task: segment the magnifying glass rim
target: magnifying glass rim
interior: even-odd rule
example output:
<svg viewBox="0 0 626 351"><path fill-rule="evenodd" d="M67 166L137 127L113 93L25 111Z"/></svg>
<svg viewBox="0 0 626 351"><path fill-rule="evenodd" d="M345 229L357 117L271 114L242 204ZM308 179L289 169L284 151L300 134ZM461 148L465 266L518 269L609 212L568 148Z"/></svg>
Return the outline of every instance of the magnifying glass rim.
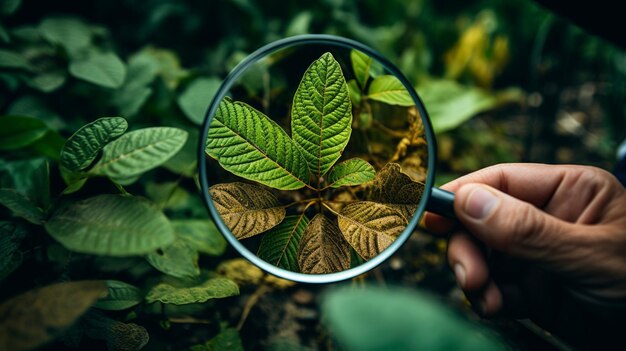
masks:
<svg viewBox="0 0 626 351"><path fill-rule="evenodd" d="M303 283L330 283L349 279L367 272L376 267L391 256L411 235L425 209L432 190L435 175L436 153L436 145L433 130L426 110L422 101L410 83L397 67L372 48L353 40L333 35L315 34L305 34L286 38L267 44L250 54L233 69L221 84L206 112L199 142L198 163L200 182L203 199L217 227L229 243L245 258L266 272L281 278ZM313 45L315 44L325 44L348 49L356 49L370 56L382 64L384 68L400 80L416 103L416 107L422 119L428 148L428 169L424 192L417 209L410 221L403 231L389 247L375 257L356 267L339 272L324 274L309 274L293 272L276 266L263 260L243 245L232 233L223 221L213 202L209 192L208 172L205 151L206 142L204 136L208 135L208 131L213 117L220 103L235 82L249 66L257 62L268 54L277 50L299 45Z"/></svg>

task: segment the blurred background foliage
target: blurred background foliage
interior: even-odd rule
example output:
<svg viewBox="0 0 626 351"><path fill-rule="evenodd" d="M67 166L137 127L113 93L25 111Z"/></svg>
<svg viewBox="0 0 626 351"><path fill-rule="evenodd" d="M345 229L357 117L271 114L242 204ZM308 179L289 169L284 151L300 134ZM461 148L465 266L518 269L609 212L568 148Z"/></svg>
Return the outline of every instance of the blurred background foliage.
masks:
<svg viewBox="0 0 626 351"><path fill-rule="evenodd" d="M0 153L1 186L22 192L44 210L104 193L128 193L147 199L172 220L188 219L209 222L196 188L195 147L204 111L225 75L250 52L271 41L298 34L321 33L347 36L377 49L404 72L424 100L438 136L438 184L463 174L498 162L539 162L589 164L611 169L616 147L626 136L626 53L528 0L476 0L456 2L417 0L360 1L324 0L316 2L231 0L202 1L148 0L61 2L26 0L0 0ZM2 251L8 259L2 262L0 299L6 300L19 293L52 283L85 279L120 280L139 288L125 289L134 303L112 314L90 309L78 325L74 321L92 304L94 295L51 337L43 337L41 343L55 339L49 348L79 347L121 349L179 349L215 350L258 349L336 349L327 330L320 327L319 293L326 287L293 285L267 276L239 259L230 249L208 247L194 263L200 275L218 275L238 284L242 295L208 303L168 304L144 292L169 279L168 262L151 265L140 256L120 259L72 253L49 237L43 229L2 208L3 224ZM74 183L60 175L59 154L66 139L82 126L104 116L120 116L128 120L131 129L166 125L187 131L189 138L179 153L160 166L126 182L92 179L81 190L65 188ZM419 286L464 306L444 262L445 241L419 232L383 267L352 282ZM509 347L522 349L537 346L515 327L503 327ZM352 330L337 326L337 337L346 349L360 347L350 343ZM408 150L401 158L404 166L424 167ZM383 303L379 293L364 296L365 305ZM323 300L341 311L340 296ZM129 335L129 343L116 344L112 335ZM341 325L341 317L330 317L330 326Z"/></svg>

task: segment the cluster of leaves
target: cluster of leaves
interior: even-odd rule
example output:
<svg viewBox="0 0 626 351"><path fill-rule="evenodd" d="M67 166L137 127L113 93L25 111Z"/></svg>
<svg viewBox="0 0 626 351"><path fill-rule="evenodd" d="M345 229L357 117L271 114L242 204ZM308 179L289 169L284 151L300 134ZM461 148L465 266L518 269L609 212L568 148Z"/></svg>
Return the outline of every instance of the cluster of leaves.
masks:
<svg viewBox="0 0 626 351"><path fill-rule="evenodd" d="M291 137L273 120L246 103L225 98L220 104L210 127L207 139L206 153L218 161L222 167L235 175L278 190L306 189L316 196L282 206L271 191L263 187L240 182L217 184L210 188L210 194L219 213L236 238L244 239L265 233L257 252L261 258L279 267L297 272L318 274L336 272L351 268L351 247L361 259L369 260L387 248L404 229L413 215L423 191L423 183L414 182L408 175L402 173L398 164L390 163L377 173L372 165L360 158L353 158L337 163L350 139L352 131L353 107L346 80L340 65L328 51L311 64L305 72L295 93L291 110ZM414 105L409 94L397 78L389 75L379 75L373 79L362 100L369 99L381 101L389 104ZM349 186L358 186L368 183L366 201L345 201L338 212L328 204L333 202L324 191ZM363 53L352 51L351 61L355 76L362 88L369 80L373 60ZM287 216L286 208L301 204L300 212ZM316 203L318 208L311 220L307 214ZM335 216L330 219L324 210Z"/></svg>

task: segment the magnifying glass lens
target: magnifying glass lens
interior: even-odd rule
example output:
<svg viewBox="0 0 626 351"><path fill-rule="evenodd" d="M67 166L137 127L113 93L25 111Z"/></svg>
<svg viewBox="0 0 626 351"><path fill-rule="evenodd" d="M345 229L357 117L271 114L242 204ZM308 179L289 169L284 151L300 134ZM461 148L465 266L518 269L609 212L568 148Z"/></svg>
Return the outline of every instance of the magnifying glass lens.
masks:
<svg viewBox="0 0 626 351"><path fill-rule="evenodd" d="M206 172L211 202L225 235L244 254L255 257L281 270L306 274L330 274L351 269L374 259L387 250L415 219L428 173L428 150L420 108L399 77L393 74L378 60L358 49L335 45L307 43L268 50L240 64L218 96L214 113L209 112L210 123L206 137Z"/></svg>

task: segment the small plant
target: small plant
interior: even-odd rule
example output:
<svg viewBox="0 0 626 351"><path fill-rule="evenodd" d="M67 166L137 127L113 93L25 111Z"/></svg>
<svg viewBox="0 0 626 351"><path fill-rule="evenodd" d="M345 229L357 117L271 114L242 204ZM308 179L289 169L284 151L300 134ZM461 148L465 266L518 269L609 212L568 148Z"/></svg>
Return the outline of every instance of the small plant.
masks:
<svg viewBox="0 0 626 351"><path fill-rule="evenodd" d="M347 269L362 259L369 260L387 248L405 228L415 211L423 190L423 184L416 182L402 172L398 164L390 163L377 172L371 164L360 158L351 158L340 161L352 134L353 108L348 86L340 65L330 53L325 53L311 64L304 74L294 95L291 110L291 136L269 117L246 103L225 98L220 103L209 130L206 153L217 161L224 169L237 176L261 184L257 185L240 182L217 184L210 188L210 193L220 215L233 234L240 240L263 234L257 253L262 259L279 267L297 272L318 274L336 272ZM361 86L365 87L370 74L371 58L361 54L352 58L353 68ZM358 201L352 198L347 201L336 200L331 194L346 187L356 187L355 191L364 194L366 200ZM282 205L269 187L283 192L303 190L301 197L293 196L293 202ZM370 61L357 67L355 57ZM357 253L356 262L351 262L351 248ZM401 84L396 89L409 96Z"/></svg>

